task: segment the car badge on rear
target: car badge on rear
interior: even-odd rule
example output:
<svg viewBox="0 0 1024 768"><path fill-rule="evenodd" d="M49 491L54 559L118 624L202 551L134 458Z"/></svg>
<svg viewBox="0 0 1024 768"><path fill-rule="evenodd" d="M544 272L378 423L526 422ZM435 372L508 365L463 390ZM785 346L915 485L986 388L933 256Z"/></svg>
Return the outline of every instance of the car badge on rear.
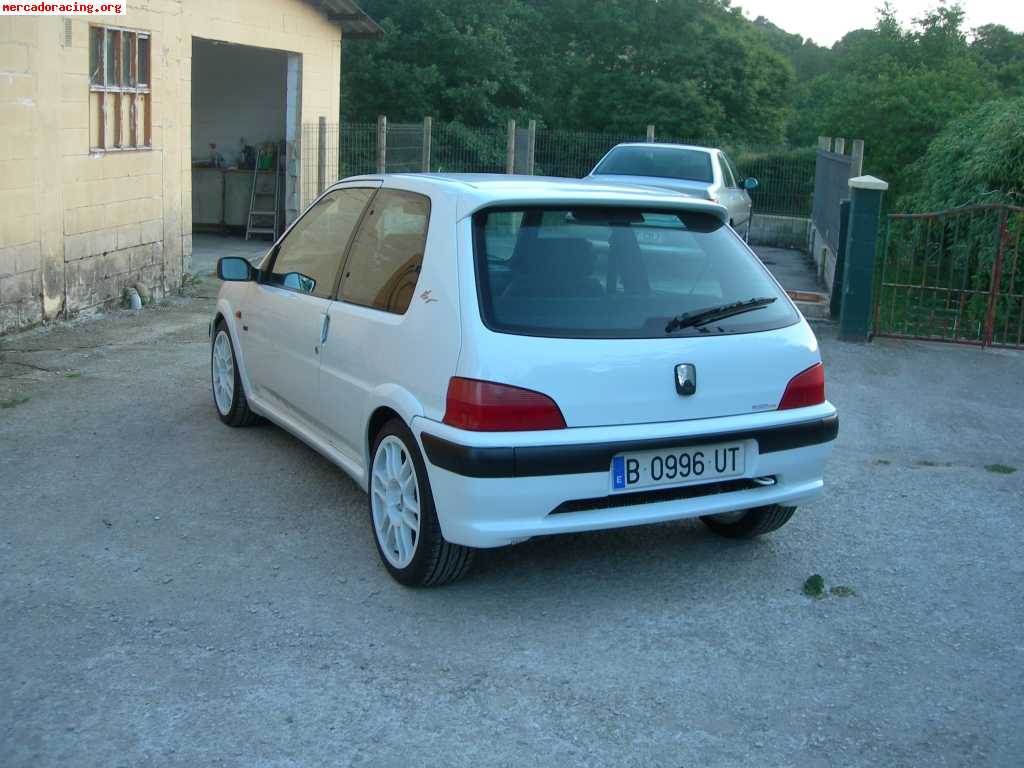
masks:
<svg viewBox="0 0 1024 768"><path fill-rule="evenodd" d="M676 389L679 394L685 396L695 395L697 382L697 375L695 365L685 363L676 365L675 370L675 377Z"/></svg>

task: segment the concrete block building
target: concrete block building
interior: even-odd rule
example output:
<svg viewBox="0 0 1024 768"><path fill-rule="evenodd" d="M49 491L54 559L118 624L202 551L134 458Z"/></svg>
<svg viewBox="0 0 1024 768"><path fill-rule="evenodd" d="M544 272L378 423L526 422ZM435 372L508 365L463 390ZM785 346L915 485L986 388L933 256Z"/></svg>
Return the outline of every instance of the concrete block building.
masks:
<svg viewBox="0 0 1024 768"><path fill-rule="evenodd" d="M349 0L127 0L126 14L113 16L0 16L0 334L120 301L126 287L136 285L157 297L177 289L190 266L193 219L193 179L200 178L217 216L217 189L228 196L230 166L243 158L245 146L276 146L282 226L304 208L301 156L318 148L300 146L303 124L338 120L342 39L380 35L380 28ZM210 168L226 177L209 182ZM337 166L336 147L326 161Z"/></svg>

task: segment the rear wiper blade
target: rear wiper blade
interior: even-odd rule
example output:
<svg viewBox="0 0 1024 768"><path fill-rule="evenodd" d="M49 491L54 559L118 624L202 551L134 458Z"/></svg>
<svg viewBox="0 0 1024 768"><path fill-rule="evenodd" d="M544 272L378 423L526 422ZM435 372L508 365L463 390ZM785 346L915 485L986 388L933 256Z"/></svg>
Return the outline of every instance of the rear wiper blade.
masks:
<svg viewBox="0 0 1024 768"><path fill-rule="evenodd" d="M700 326L713 321L760 309L777 301L776 297L757 297L750 299L708 308L694 312L682 314L670 320L665 327L666 334L685 328Z"/></svg>

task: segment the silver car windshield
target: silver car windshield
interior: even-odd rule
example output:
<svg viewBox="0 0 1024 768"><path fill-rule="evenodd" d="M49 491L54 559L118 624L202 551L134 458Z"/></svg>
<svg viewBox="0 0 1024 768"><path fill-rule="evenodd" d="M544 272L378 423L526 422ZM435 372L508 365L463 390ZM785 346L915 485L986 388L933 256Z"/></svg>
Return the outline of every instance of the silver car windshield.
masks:
<svg viewBox="0 0 1024 768"><path fill-rule="evenodd" d="M607 175L625 175L698 181L709 184L713 182L713 173L710 154L704 151L669 147L631 146L624 146L613 149L594 170L594 174Z"/></svg>

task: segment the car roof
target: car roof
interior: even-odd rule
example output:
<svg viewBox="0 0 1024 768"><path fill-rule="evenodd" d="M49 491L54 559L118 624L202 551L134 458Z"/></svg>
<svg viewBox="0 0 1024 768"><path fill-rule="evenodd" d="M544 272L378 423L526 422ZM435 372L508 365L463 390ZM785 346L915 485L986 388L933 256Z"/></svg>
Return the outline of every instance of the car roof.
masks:
<svg viewBox="0 0 1024 768"><path fill-rule="evenodd" d="M677 144L654 142L626 142L615 145L612 149L623 147L667 148L674 149L681 149L712 153L718 151L717 148L698 145Z"/></svg>
<svg viewBox="0 0 1024 768"><path fill-rule="evenodd" d="M430 193L449 193L457 196L458 219L463 218L482 208L500 204L594 204L625 207L642 206L674 208L710 213L725 221L728 216L726 209L717 203L686 196L654 186L622 185L553 177L496 174L446 173L408 173L402 174L366 175L346 178L338 184L365 181L382 182L385 187L395 187Z"/></svg>

